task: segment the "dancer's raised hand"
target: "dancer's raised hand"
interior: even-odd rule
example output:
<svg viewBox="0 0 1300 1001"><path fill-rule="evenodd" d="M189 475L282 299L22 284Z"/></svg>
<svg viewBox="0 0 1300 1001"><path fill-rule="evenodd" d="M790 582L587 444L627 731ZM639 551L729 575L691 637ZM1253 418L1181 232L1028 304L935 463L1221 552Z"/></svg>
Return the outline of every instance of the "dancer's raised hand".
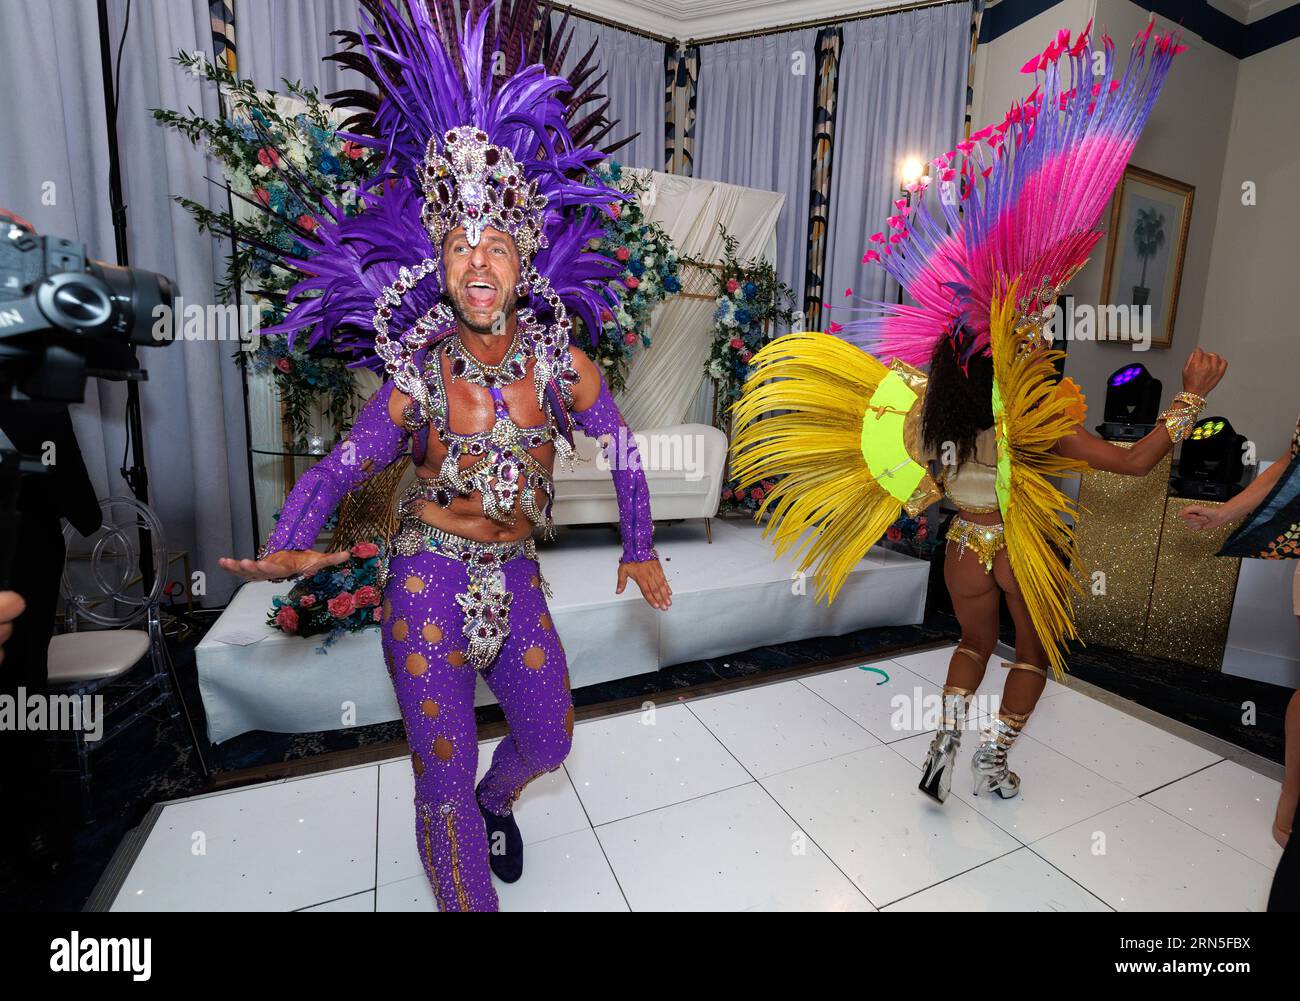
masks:
<svg viewBox="0 0 1300 1001"><path fill-rule="evenodd" d="M261 560L222 557L217 561L222 568L246 580L254 581L275 580L309 576L328 566L337 566L347 561L351 555L347 550L327 554L312 550L302 551L284 550L269 555Z"/></svg>
<svg viewBox="0 0 1300 1001"><path fill-rule="evenodd" d="M1198 348L1189 356L1183 370L1183 390L1204 397L1219 383L1226 371L1227 361L1218 355Z"/></svg>

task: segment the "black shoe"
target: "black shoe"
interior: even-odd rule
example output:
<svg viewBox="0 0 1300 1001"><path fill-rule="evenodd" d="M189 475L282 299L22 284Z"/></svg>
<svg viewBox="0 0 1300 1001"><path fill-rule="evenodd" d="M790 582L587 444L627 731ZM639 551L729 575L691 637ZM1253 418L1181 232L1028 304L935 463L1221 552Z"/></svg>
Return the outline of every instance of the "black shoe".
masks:
<svg viewBox="0 0 1300 1001"><path fill-rule="evenodd" d="M513 883L521 877L523 866L523 844L521 832L511 812L502 818L485 808L480 800L478 804L486 824L489 852L489 861L492 872L505 883Z"/></svg>

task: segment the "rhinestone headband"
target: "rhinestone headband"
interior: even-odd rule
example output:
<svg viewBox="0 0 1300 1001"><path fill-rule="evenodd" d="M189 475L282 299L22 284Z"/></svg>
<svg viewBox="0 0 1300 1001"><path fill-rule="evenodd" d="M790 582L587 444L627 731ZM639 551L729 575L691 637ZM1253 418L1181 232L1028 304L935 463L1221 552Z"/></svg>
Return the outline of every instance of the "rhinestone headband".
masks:
<svg viewBox="0 0 1300 1001"><path fill-rule="evenodd" d="M431 138L426 148L422 185L425 198L420 217L436 248L440 248L447 234L463 225L470 245L476 247L484 230L490 227L510 234L525 265L548 243L543 229L547 198L537 193L537 182L527 180L509 148L489 144L487 134L471 125L463 125L443 133L441 152L437 135Z"/></svg>

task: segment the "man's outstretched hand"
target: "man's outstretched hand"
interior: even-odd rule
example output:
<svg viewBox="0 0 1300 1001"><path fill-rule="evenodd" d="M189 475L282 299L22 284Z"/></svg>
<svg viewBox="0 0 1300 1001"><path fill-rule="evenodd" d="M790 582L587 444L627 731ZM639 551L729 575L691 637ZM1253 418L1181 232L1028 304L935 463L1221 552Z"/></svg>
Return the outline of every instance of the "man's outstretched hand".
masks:
<svg viewBox="0 0 1300 1001"><path fill-rule="evenodd" d="M304 551L283 550L272 554L263 560L222 558L218 561L222 568L246 580L252 581L281 580L301 576L309 576L326 567L340 565L349 559L350 553L346 550L340 552L327 554L312 550Z"/></svg>
<svg viewBox="0 0 1300 1001"><path fill-rule="evenodd" d="M628 579L635 581L646 601L659 610L666 610L671 604L671 591L659 560L653 559L639 562L620 562L616 590L617 595L623 593Z"/></svg>

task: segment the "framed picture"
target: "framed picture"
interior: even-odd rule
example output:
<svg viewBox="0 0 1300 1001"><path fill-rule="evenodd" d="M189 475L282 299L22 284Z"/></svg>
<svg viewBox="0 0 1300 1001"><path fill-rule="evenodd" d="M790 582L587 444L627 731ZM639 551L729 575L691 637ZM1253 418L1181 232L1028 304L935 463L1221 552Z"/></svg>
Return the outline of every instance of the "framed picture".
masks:
<svg viewBox="0 0 1300 1001"><path fill-rule="evenodd" d="M1103 340L1142 339L1149 335L1151 347L1171 347L1195 186L1130 165L1125 172L1113 200L1098 323L1098 337ZM1140 335L1133 328L1134 323L1142 324Z"/></svg>

